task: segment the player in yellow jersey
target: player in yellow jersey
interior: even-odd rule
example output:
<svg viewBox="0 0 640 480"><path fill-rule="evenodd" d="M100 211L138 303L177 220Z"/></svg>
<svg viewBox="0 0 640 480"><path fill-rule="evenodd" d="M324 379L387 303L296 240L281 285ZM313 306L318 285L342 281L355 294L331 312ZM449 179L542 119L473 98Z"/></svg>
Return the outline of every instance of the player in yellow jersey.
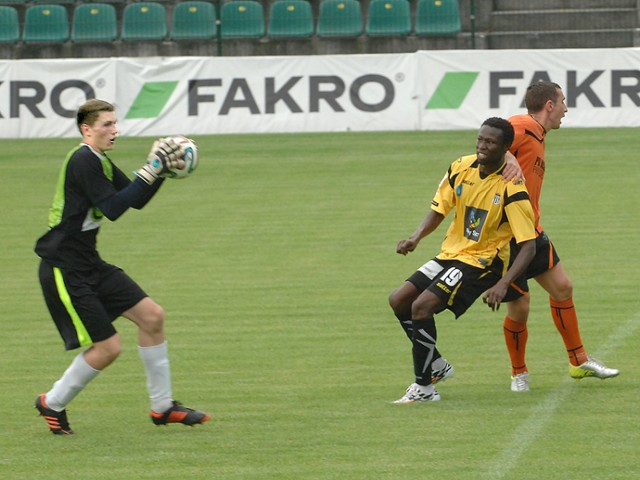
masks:
<svg viewBox="0 0 640 480"><path fill-rule="evenodd" d="M484 291L483 300L494 309L501 303L511 284L525 269L535 254L534 215L524 183L505 182L502 175L506 166L505 155L513 139L513 127L503 118L486 119L479 131L476 144L476 154L462 157L452 163L437 189L428 214L412 236L399 242L396 249L397 253L404 255L415 250L420 240L434 231L449 213L454 212L454 217L438 255L423 265L389 296L389 302L407 335L411 338L415 379L402 397L395 402L403 404L424 401L436 401L441 398L432 383L433 361L440 358L436 345L437 332L434 315L448 308L459 318ZM509 243L515 237L520 251L508 268Z"/></svg>
<svg viewBox="0 0 640 480"><path fill-rule="evenodd" d="M535 215L536 225L536 256L525 272L525 278L533 278L548 292L551 312L556 327L562 336L570 361L570 375L574 378L593 377L603 379L619 375L619 370L606 367L603 363L589 356L582 343L577 316L572 296L573 286L559 259L556 250L540 225L540 196L546 167L545 152L545 137L549 131L560 127L561 121L567 111L561 86L551 82L536 82L528 87L525 97L525 103L528 113L514 116L509 119L514 128L515 138L510 150L516 157L522 169ZM525 360L525 353L528 335L526 322L528 318L530 300L526 281L518 282L521 287L520 296L517 300L508 302L508 312L504 322L504 334L512 365L511 391L529 391L528 371Z"/></svg>

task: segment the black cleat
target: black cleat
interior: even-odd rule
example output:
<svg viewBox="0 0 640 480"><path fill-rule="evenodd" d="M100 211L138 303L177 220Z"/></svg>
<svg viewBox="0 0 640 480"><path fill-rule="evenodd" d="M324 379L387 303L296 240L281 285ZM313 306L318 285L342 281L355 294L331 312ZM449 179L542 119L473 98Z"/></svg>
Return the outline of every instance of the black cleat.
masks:
<svg viewBox="0 0 640 480"><path fill-rule="evenodd" d="M36 398L35 407L38 411L40 416L44 417L49 427L49 429L53 434L60 435L70 435L74 433L70 427L67 418L66 409L58 412L49 408L45 402L45 394L41 394Z"/></svg>
<svg viewBox="0 0 640 480"><path fill-rule="evenodd" d="M180 423L191 426L203 423L209 420L211 416L203 412L201 412L185 407L177 401L173 401L172 407L163 413L158 413L151 410L150 413L152 421L156 425L166 425L170 423Z"/></svg>

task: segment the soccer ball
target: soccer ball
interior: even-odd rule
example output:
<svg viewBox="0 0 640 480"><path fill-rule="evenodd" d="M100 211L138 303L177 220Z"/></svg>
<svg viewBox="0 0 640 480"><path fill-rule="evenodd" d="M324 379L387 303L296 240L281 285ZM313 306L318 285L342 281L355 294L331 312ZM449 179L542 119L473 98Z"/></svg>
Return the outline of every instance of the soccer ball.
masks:
<svg viewBox="0 0 640 480"><path fill-rule="evenodd" d="M185 167L181 169L170 168L167 176L170 178L180 179L185 178L188 176L197 168L199 160L199 154L198 149L194 141L184 136L179 135L171 137L180 147L180 154L185 163Z"/></svg>

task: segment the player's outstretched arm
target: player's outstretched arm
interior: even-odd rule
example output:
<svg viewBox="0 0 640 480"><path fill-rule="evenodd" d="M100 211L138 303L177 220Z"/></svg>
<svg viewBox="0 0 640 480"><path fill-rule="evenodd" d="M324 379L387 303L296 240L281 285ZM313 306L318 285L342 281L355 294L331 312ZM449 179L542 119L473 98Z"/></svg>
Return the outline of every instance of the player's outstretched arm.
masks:
<svg viewBox="0 0 640 480"><path fill-rule="evenodd" d="M180 147L172 137L158 139L153 144L147 158L147 163L140 169L135 174L149 185L153 184L157 179L164 176L170 168L175 168L180 169L184 168L185 164L184 160L180 157Z"/></svg>
<svg viewBox="0 0 640 480"><path fill-rule="evenodd" d="M501 302L505 296L510 285L519 275L523 273L529 264L534 259L536 249L535 244L535 238L519 244L520 250L512 265L498 282L483 295L483 302L489 306L493 310L498 310Z"/></svg>
<svg viewBox="0 0 640 480"><path fill-rule="evenodd" d="M397 244L396 251L399 254L406 255L411 252L414 251L421 239L433 232L440 224L445 217L441 214L431 209L415 232L410 238L402 240Z"/></svg>

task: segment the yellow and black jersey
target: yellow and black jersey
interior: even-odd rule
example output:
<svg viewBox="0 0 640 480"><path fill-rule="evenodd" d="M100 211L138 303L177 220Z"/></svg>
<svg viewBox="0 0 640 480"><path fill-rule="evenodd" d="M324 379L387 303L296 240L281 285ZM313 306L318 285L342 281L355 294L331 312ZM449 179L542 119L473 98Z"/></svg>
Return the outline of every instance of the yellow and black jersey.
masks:
<svg viewBox="0 0 640 480"><path fill-rule="evenodd" d="M453 259L458 260L476 267L485 268L491 264L501 248L507 245L513 236L518 244L535 238L534 215L525 184L505 183L502 176L504 165L497 171L487 176L481 175L476 155L468 155L460 158L452 163L440 184L432 201L432 209L446 217L454 209L455 216L448 230L440 253L436 257L444 260Z"/></svg>

